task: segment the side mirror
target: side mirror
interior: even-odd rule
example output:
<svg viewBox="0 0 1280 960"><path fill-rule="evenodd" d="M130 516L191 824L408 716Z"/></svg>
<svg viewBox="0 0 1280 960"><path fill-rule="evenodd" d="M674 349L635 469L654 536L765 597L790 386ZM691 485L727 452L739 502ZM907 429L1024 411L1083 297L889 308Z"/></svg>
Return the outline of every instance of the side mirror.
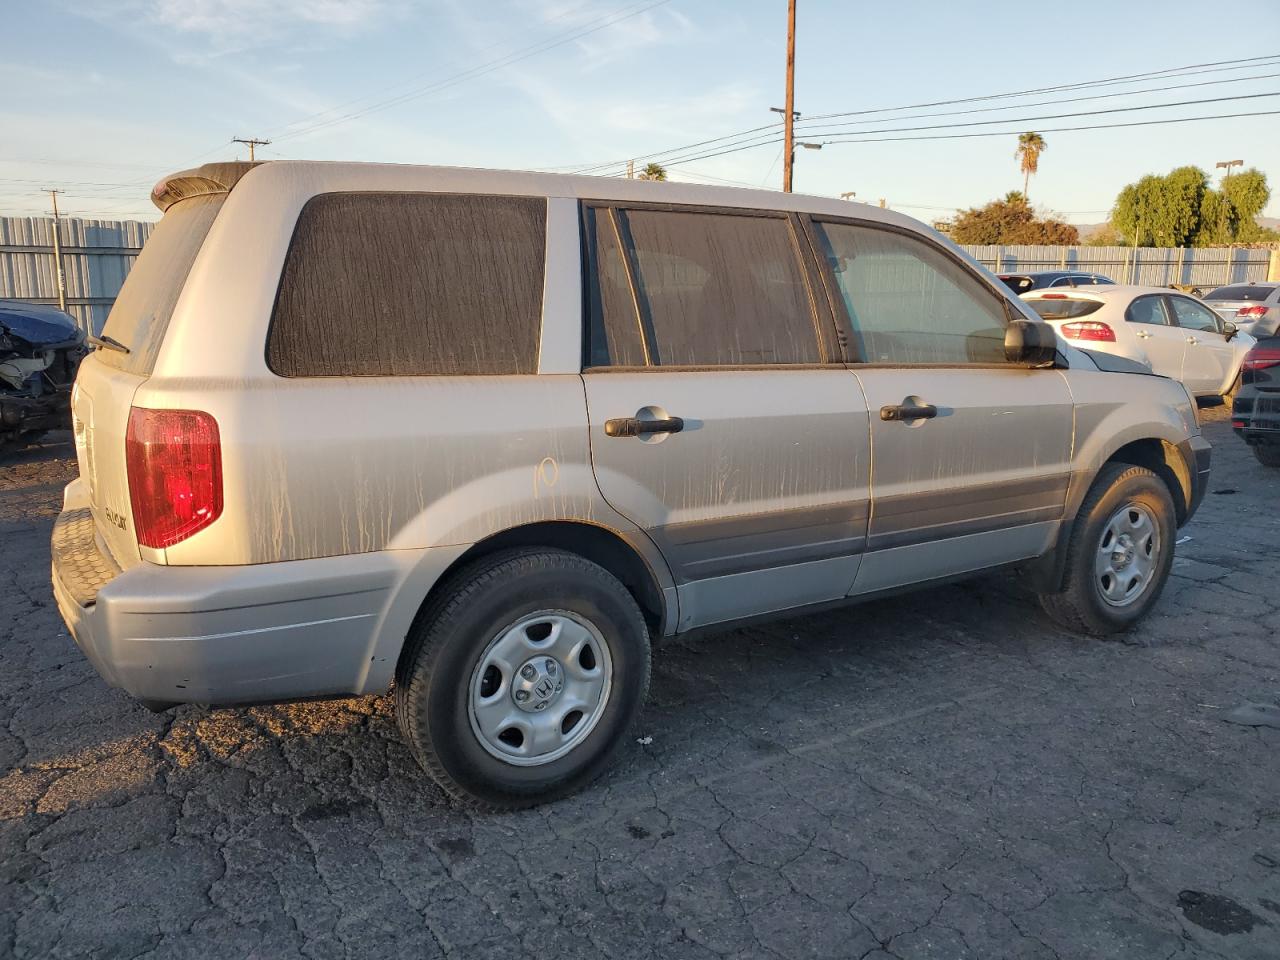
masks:
<svg viewBox="0 0 1280 960"><path fill-rule="evenodd" d="M1004 344L1005 357L1008 362L1037 366L1053 364L1057 351L1057 338L1054 330L1048 323L1030 321L1020 318L1016 318L1011 321L1006 329Z"/></svg>
<svg viewBox="0 0 1280 960"><path fill-rule="evenodd" d="M1223 326L1223 331L1226 341L1230 342L1234 338L1238 335L1239 330L1236 324L1231 321L1224 321Z"/></svg>

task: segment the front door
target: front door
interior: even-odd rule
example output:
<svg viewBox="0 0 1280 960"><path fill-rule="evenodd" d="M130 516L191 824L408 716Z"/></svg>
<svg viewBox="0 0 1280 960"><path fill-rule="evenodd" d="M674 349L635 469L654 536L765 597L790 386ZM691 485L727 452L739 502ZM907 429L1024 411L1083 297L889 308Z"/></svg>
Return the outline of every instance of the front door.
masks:
<svg viewBox="0 0 1280 960"><path fill-rule="evenodd" d="M643 206L589 205L584 218L589 279L588 346L584 372L594 470L605 500L647 532L667 559L678 585L681 629L844 597L852 584L865 542L870 470L867 408L838 357L831 317L800 254L795 220L785 214Z"/></svg>
<svg viewBox="0 0 1280 960"><path fill-rule="evenodd" d="M813 223L814 243L825 262L828 282L846 323L853 371L869 408L873 456L872 503L867 550L851 592L861 594L954 575L1040 555L1052 544L1063 515L1069 477L1073 427L1073 401L1065 378L1055 369L1030 369L1005 362L1003 340L1008 316L1002 295L963 261L914 233L866 223L822 221Z"/></svg>
<svg viewBox="0 0 1280 960"><path fill-rule="evenodd" d="M1223 320L1211 309L1188 297L1170 294L1167 298L1185 343L1182 380L1195 395L1216 394L1229 386L1226 381L1234 365L1234 352L1223 331Z"/></svg>

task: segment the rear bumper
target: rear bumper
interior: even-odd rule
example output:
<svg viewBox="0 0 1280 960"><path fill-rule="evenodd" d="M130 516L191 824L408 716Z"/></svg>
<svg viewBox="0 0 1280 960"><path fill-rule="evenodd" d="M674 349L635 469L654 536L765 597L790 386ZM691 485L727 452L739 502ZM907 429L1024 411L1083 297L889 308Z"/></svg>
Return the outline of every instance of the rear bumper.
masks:
<svg viewBox="0 0 1280 960"><path fill-rule="evenodd" d="M1191 496L1185 520L1190 520L1202 502L1208 487L1211 470L1212 445L1202 436L1196 435L1179 444L1180 451L1190 470L1191 476Z"/></svg>
<svg viewBox="0 0 1280 960"><path fill-rule="evenodd" d="M69 488L69 501L55 530L52 584L58 608L78 646L106 682L146 701L228 704L382 692L388 687L405 634L428 586L461 550L406 550L235 567L168 567L145 562L120 572L108 559L85 561L85 554L98 549L92 541L92 519L85 526L83 505L74 502Z"/></svg>

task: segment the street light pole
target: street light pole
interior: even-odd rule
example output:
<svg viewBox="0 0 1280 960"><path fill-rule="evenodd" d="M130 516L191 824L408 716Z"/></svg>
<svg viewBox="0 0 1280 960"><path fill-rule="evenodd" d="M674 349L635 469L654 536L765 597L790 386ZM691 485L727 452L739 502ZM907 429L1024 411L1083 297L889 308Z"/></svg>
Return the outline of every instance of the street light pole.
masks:
<svg viewBox="0 0 1280 960"><path fill-rule="evenodd" d="M788 7L787 53L786 62L786 94L784 118L784 157L783 192L792 192L794 153L794 84L796 0L789 0Z"/></svg>

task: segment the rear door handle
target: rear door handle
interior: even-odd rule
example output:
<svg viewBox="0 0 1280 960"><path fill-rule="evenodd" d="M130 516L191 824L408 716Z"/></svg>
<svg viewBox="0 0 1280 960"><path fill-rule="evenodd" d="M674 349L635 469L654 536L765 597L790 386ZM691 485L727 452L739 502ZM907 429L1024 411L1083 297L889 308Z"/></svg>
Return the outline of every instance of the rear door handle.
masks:
<svg viewBox="0 0 1280 960"><path fill-rule="evenodd" d="M1186 343L1194 345L1199 343L1198 339L1192 336L1186 338Z"/></svg>
<svg viewBox="0 0 1280 960"><path fill-rule="evenodd" d="M931 419L937 416L937 406L926 404L915 405L907 404L883 406L880 411L880 418L884 421L905 421L921 419Z"/></svg>
<svg viewBox="0 0 1280 960"><path fill-rule="evenodd" d="M684 428L684 419L677 417L668 417L663 419L645 420L635 417L609 419L605 423L605 432L607 437L635 437L647 434L668 433L680 433Z"/></svg>
<svg viewBox="0 0 1280 960"><path fill-rule="evenodd" d="M1145 339L1149 339L1153 336L1150 332L1144 331L1138 331L1136 335L1138 338Z"/></svg>

